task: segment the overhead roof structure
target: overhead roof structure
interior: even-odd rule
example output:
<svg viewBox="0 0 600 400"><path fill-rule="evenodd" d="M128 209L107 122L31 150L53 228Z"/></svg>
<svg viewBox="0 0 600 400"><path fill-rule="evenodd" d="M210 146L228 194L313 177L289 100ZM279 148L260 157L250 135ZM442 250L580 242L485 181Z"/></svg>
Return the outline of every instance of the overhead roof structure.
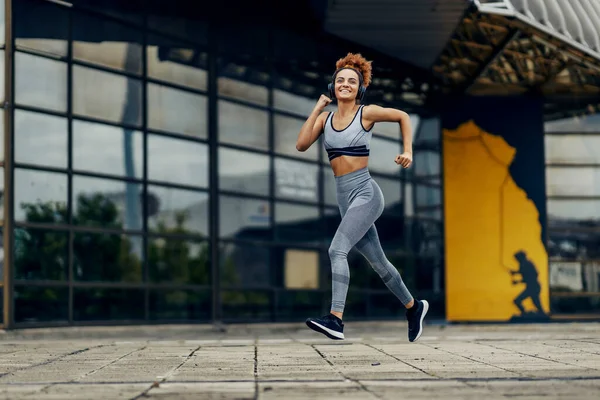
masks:
<svg viewBox="0 0 600 400"><path fill-rule="evenodd" d="M545 117L550 119L596 111L600 105L600 0L431 0L409 1L379 0L367 1L357 0L336 0L329 2L324 23L325 29L332 34L339 35L429 70L439 84L440 91L445 94L496 95L534 94L543 96L546 104ZM407 93L406 101L423 102L425 97Z"/></svg>

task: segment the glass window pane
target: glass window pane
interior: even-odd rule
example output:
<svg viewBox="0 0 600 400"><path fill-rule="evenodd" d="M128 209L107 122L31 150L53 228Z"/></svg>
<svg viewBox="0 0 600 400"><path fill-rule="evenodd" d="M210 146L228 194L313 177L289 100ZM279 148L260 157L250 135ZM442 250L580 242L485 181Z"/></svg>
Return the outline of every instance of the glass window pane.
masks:
<svg viewBox="0 0 600 400"><path fill-rule="evenodd" d="M586 167L574 168L546 167L547 187L547 196L600 196L600 168L588 168Z"/></svg>
<svg viewBox="0 0 600 400"><path fill-rule="evenodd" d="M164 234L193 234L208 237L209 211L209 197L207 193L188 190L177 189L152 185L148 185L148 229L153 232Z"/></svg>
<svg viewBox="0 0 600 400"><path fill-rule="evenodd" d="M142 205L141 199L142 193L142 188L140 184L122 181L93 178L81 176L73 176L73 224L80 225L118 229L141 230Z"/></svg>
<svg viewBox="0 0 600 400"><path fill-rule="evenodd" d="M219 140L223 143L229 143L257 148L267 150L269 146L268 141L268 112L235 104L227 101L219 100L218 104L219 116Z"/></svg>
<svg viewBox="0 0 600 400"><path fill-rule="evenodd" d="M141 122L141 101L142 89L140 81L115 74L74 65L73 70L73 110L75 114L125 124L139 126Z"/></svg>
<svg viewBox="0 0 600 400"><path fill-rule="evenodd" d="M73 275L75 280L82 281L138 282L142 281L143 243L141 236L114 234L107 233L75 232L73 244Z"/></svg>
<svg viewBox="0 0 600 400"><path fill-rule="evenodd" d="M373 178L374 180L380 188L384 196L385 208L387 212L392 210L397 213L403 214L401 198L401 181L399 180L388 179L377 176Z"/></svg>
<svg viewBox="0 0 600 400"><path fill-rule="evenodd" d="M441 205L441 191L439 187L435 187L420 185L416 185L416 202L417 207L439 205Z"/></svg>
<svg viewBox="0 0 600 400"><path fill-rule="evenodd" d="M140 320L144 318L144 306L145 289L115 289L93 288L75 288L73 294L73 317L75 321L89 321L98 320L102 321L117 320Z"/></svg>
<svg viewBox="0 0 600 400"><path fill-rule="evenodd" d="M121 24L92 15L74 12L73 17L73 39L88 37L90 32L103 38L102 41L73 40L73 59L80 60L140 75L142 71L142 32Z"/></svg>
<svg viewBox="0 0 600 400"><path fill-rule="evenodd" d="M65 112L67 108L67 64L63 62L52 60L23 53L15 52L15 100L17 104L32 106L61 112Z"/></svg>
<svg viewBox="0 0 600 400"><path fill-rule="evenodd" d="M295 118L288 117L276 114L274 117L274 121L275 151L279 153L291 156L304 158L317 161L319 154L319 146L321 145L321 141L317 140L306 152L299 152L296 148L296 144L299 133L305 121Z"/></svg>
<svg viewBox="0 0 600 400"><path fill-rule="evenodd" d="M203 138L207 138L207 105L206 96L196 94L179 90L156 84L148 83L148 127L151 129L189 135Z"/></svg>
<svg viewBox="0 0 600 400"><path fill-rule="evenodd" d="M600 231L568 229L565 225L559 225L557 230L549 230L548 251L550 258L556 260L596 260L600 259ZM580 291L591 286L595 286L597 292L600 292L598 285L600 276L596 275L596 285L591 285L594 275L590 263L585 263L583 266L584 271L580 271L580 273L571 275L567 272L566 278L572 283L578 281L578 288L571 288ZM598 265L596 274L600 274L600 265ZM576 224L571 227L575 228Z"/></svg>
<svg viewBox="0 0 600 400"><path fill-rule="evenodd" d="M200 242L176 238L164 237L166 238L148 238L148 268L150 281L157 283L166 282L186 284L207 285L211 285L210 272L210 263L209 242Z"/></svg>
<svg viewBox="0 0 600 400"><path fill-rule="evenodd" d="M14 207L15 221L20 222L45 223L67 223L67 175L58 173L46 172L16 168L14 172L14 185L15 189L14 198Z"/></svg>
<svg viewBox="0 0 600 400"><path fill-rule="evenodd" d="M549 199L547 203L549 224L550 227L567 227L571 226L588 227L600 227L600 200L561 200Z"/></svg>
<svg viewBox="0 0 600 400"><path fill-rule="evenodd" d="M206 57L205 53L198 55L198 50L186 44L182 44L151 34L148 36L147 57L147 70L148 76L152 78L201 90L207 90L207 71L201 68L197 65L186 65L183 63L196 57Z"/></svg>
<svg viewBox="0 0 600 400"><path fill-rule="evenodd" d="M337 197L337 188L335 180L335 177L331 168L327 166L328 167L323 167L322 172L323 179L324 197L324 201L326 205L338 206Z"/></svg>
<svg viewBox="0 0 600 400"><path fill-rule="evenodd" d="M20 0L16 1L12 1L14 19L15 41L16 46L20 48L30 49L61 56L67 56L67 44L69 24L68 17L68 11L66 7L46 1L26 0ZM4 29L1 29L2 43L4 43ZM4 0L0 9L4 15ZM39 21L52 21L52 23L44 23Z"/></svg>
<svg viewBox="0 0 600 400"><path fill-rule="evenodd" d="M61 168L67 168L68 156L67 148L68 144L67 125L67 119L43 114L20 110L15 110L14 116L15 142L14 146L15 156L15 162L47 166Z"/></svg>
<svg viewBox="0 0 600 400"><path fill-rule="evenodd" d="M14 313L15 322L20 323L25 323L57 321L66 321L68 318L68 287L60 288L27 287L16 285L14 289L15 308Z"/></svg>
<svg viewBox="0 0 600 400"><path fill-rule="evenodd" d="M191 40L195 43L202 44L206 44L208 35L208 22L203 21L196 19L191 20L191 19L172 17L169 12L164 13L153 13L148 15L147 19L148 27L154 30L163 32L172 35ZM169 11L169 7L168 3L164 3L167 11Z"/></svg>
<svg viewBox="0 0 600 400"><path fill-rule="evenodd" d="M223 288L232 287L237 287L268 286L270 283L270 266L269 248L259 246L242 244L226 243L221 243L219 247L221 267L221 284Z"/></svg>
<svg viewBox="0 0 600 400"><path fill-rule="evenodd" d="M441 173L440 162L440 154L436 152L426 151L418 151L414 153L413 159L413 163L412 167L417 178L425 178L429 180L438 179Z"/></svg>
<svg viewBox="0 0 600 400"><path fill-rule="evenodd" d="M21 228L14 228L14 253L15 279L34 280L52 280L63 281L68 279L68 232L43 229Z"/></svg>
<svg viewBox="0 0 600 400"><path fill-rule="evenodd" d="M311 164L279 158L275 158L275 163L276 185L275 193L277 197L288 198L294 200L313 201L318 202L318 182L319 166L315 164Z"/></svg>
<svg viewBox="0 0 600 400"><path fill-rule="evenodd" d="M545 132L600 132L600 114L595 114L593 115L587 115L580 117L576 117L546 122L544 125Z"/></svg>
<svg viewBox="0 0 600 400"><path fill-rule="evenodd" d="M379 135L387 137L393 139L397 140L401 138L401 134L400 127L399 123L385 122L377 122L372 130L373 135ZM413 130L414 132L414 125Z"/></svg>
<svg viewBox="0 0 600 400"><path fill-rule="evenodd" d="M220 236L224 238L271 239L270 225L271 213L270 206L268 200L259 200L220 195L219 200L219 215L220 219L219 224Z"/></svg>
<svg viewBox="0 0 600 400"><path fill-rule="evenodd" d="M209 187L209 181L208 148L207 144L150 134L148 136L148 179L154 181L159 181L201 187Z"/></svg>
<svg viewBox="0 0 600 400"><path fill-rule="evenodd" d="M299 115L308 117L312 112L317 102L318 98L314 99L308 97L300 96L281 90L275 89L273 90L274 102L274 107L277 109ZM292 83L290 80L290 86Z"/></svg>
<svg viewBox="0 0 600 400"><path fill-rule="evenodd" d="M5 58L5 54L4 50L0 50L0 102L4 103L5 91L5 82L4 84L5 76L5 66L4 62Z"/></svg>
<svg viewBox="0 0 600 400"><path fill-rule="evenodd" d="M567 164L600 164L600 133L598 136L588 135L562 135L558 136L550 135L545 135L545 153L546 163ZM597 130L600 132L600 123Z"/></svg>
<svg viewBox="0 0 600 400"><path fill-rule="evenodd" d="M0 0L0 45L6 44L5 43L5 0ZM13 12L16 17L16 10L15 10L13 7Z"/></svg>
<svg viewBox="0 0 600 400"><path fill-rule="evenodd" d="M143 137L141 132L102 124L73 120L73 166L74 170L88 171L139 179L143 178Z"/></svg>
<svg viewBox="0 0 600 400"><path fill-rule="evenodd" d="M270 78L268 74L259 70L262 66L260 64L258 69L251 65L241 65L219 57L218 84L218 94L221 96L226 96L243 100L265 106L268 106L268 88L264 85L267 85ZM248 80L246 82L241 79Z"/></svg>
<svg viewBox="0 0 600 400"><path fill-rule="evenodd" d="M284 320L297 321L306 318L307 315L319 315L322 311L322 305L327 302L326 298L323 293L314 291L300 290L291 290L287 291L276 292L277 302L276 317L278 321Z"/></svg>
<svg viewBox="0 0 600 400"><path fill-rule="evenodd" d="M271 320L272 304L271 306L273 291L241 291L225 290L221 292L222 311L224 320L243 320L264 321Z"/></svg>
<svg viewBox="0 0 600 400"><path fill-rule="evenodd" d="M413 139L413 144L428 143L439 143L441 135L440 118L424 118L419 121L421 126L420 130L417 130L417 126L413 123L413 133L418 135ZM411 123L413 120L411 114Z"/></svg>
<svg viewBox="0 0 600 400"><path fill-rule="evenodd" d="M312 242L316 244L319 240L319 233L321 230L321 224L319 208L316 206L306 206L279 202L275 203L275 234L277 240L289 242Z"/></svg>
<svg viewBox="0 0 600 400"><path fill-rule="evenodd" d="M388 174L399 175L402 167L395 163L395 159L401 151L400 146L398 142L373 137L370 144L369 170Z"/></svg>
<svg viewBox="0 0 600 400"><path fill-rule="evenodd" d="M268 156L249 152L220 147L219 150L219 190L232 191L243 193L262 195L269 195L269 181L270 161Z"/></svg>
<svg viewBox="0 0 600 400"><path fill-rule="evenodd" d="M211 317L212 310L211 306L212 294L208 291L201 290L199 291L173 290L151 290L149 294L149 320L183 320L208 321Z"/></svg>

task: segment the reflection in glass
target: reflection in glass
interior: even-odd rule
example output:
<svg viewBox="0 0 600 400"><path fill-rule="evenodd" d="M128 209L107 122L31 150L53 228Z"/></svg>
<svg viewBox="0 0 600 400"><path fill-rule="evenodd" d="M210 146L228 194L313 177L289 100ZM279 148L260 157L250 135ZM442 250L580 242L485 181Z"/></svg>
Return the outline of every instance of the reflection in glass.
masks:
<svg viewBox="0 0 600 400"><path fill-rule="evenodd" d="M545 135L545 155L546 163L567 164L600 164L600 122L597 127L598 135L578 135L574 134L568 135Z"/></svg>
<svg viewBox="0 0 600 400"><path fill-rule="evenodd" d="M416 177L419 178L424 178L430 180L439 179L441 174L440 159L440 153L436 152L426 151L417 151L414 155L412 168Z"/></svg>
<svg viewBox="0 0 600 400"><path fill-rule="evenodd" d="M174 184L179 184L200 187L208 187L209 183L208 146L203 143L151 134L148 134L148 179L154 181L168 182Z"/></svg>
<svg viewBox="0 0 600 400"><path fill-rule="evenodd" d="M115 74L74 65L73 70L73 112L78 115L101 119L114 122L137 126L141 126L141 98L142 88L139 80Z"/></svg>
<svg viewBox="0 0 600 400"><path fill-rule="evenodd" d="M5 0L0 0L0 45L4 45L5 43ZM15 16L17 16L15 7L14 9L13 7L13 12Z"/></svg>
<svg viewBox="0 0 600 400"><path fill-rule="evenodd" d="M142 70L141 60L142 56L142 32L118 23L92 15L74 12L73 17L73 38L85 38L91 31L100 37L111 39L97 42L80 40L73 40L73 59L80 60L103 66L136 74L141 74Z"/></svg>
<svg viewBox="0 0 600 400"><path fill-rule="evenodd" d="M192 93L152 83L148 83L148 97L147 101L148 107L148 126L150 129L175 133L193 136L205 139L207 136L207 103L206 96Z"/></svg>
<svg viewBox="0 0 600 400"><path fill-rule="evenodd" d="M399 175L402 167L395 163L395 159L400 153L400 146L398 142L373 137L370 144L369 170L371 171L395 175Z"/></svg>
<svg viewBox="0 0 600 400"><path fill-rule="evenodd" d="M299 241L318 242L322 233L319 215L319 208L315 206L308 206L298 205L280 202L277 202L275 206L275 232L277 240L286 241Z"/></svg>
<svg viewBox="0 0 600 400"><path fill-rule="evenodd" d="M187 44L181 44L159 36L148 34L147 59L147 70L148 76L155 79L172 83L200 90L207 90L207 71L196 66L186 65L181 62L185 61L191 61L196 55L197 50L192 48ZM206 57L204 53L199 57Z"/></svg>
<svg viewBox="0 0 600 400"><path fill-rule="evenodd" d="M233 63L229 63L221 66L219 70L218 85L218 92L219 96L223 96L230 97L266 106L268 105L268 87L242 81L235 78L241 75L248 77L254 81L259 80L263 85L268 85L269 76L258 71L248 72L252 67L237 65ZM219 61L223 64L223 60Z"/></svg>
<svg viewBox="0 0 600 400"><path fill-rule="evenodd" d="M0 102L4 103L5 91L5 81L4 83L5 77L5 55L4 50L0 50Z"/></svg>
<svg viewBox="0 0 600 400"><path fill-rule="evenodd" d="M281 248L282 257L274 260L273 267L282 275L282 286L288 289L319 289L319 250L309 250L289 248Z"/></svg>
<svg viewBox="0 0 600 400"><path fill-rule="evenodd" d="M218 104L219 118L219 138L220 142L252 147L265 150L268 150L268 113L265 111L235 104L224 100L219 100Z"/></svg>
<svg viewBox="0 0 600 400"><path fill-rule="evenodd" d="M235 287L269 286L271 281L269 275L270 267L269 249L262 246L228 243L221 243L220 247L221 277L221 284L223 288Z"/></svg>
<svg viewBox="0 0 600 400"><path fill-rule="evenodd" d="M546 187L548 196L600 196L600 168L588 167L546 167Z"/></svg>
<svg viewBox="0 0 600 400"><path fill-rule="evenodd" d="M73 180L73 224L114 229L122 229L137 230L141 229L141 198L142 188L140 184L115 180L93 178L74 175Z"/></svg>
<svg viewBox="0 0 600 400"><path fill-rule="evenodd" d="M316 291L289 290L285 291L277 292L277 305L276 316L277 320L288 320L295 321L301 318L306 318L307 315L319 315L322 311L322 306L326 301L323 293Z"/></svg>
<svg viewBox="0 0 600 400"><path fill-rule="evenodd" d="M83 121L73 120L73 169L83 171L87 171L139 179L143 178L143 137L141 132L100 124Z"/></svg>
<svg viewBox="0 0 600 400"><path fill-rule="evenodd" d="M600 230L566 230L564 225L557 230L549 229L549 238L547 244L549 257L554 260L596 260L600 259ZM568 276L570 275L569 280L572 280L574 276L584 277L583 271L579 271L577 275L568 274L568 271L563 271Z"/></svg>
<svg viewBox="0 0 600 400"><path fill-rule="evenodd" d="M318 182L319 166L315 164L309 164L302 162L289 160L276 157L275 162L276 185L275 192L277 197L295 200L311 201L318 202Z"/></svg>
<svg viewBox="0 0 600 400"><path fill-rule="evenodd" d="M43 108L61 112L65 112L67 108L67 64L63 62L48 59L19 52L15 52L15 102L19 104Z"/></svg>
<svg viewBox="0 0 600 400"><path fill-rule="evenodd" d="M142 280L143 247L141 236L126 235L105 233L75 232L73 243L73 275L75 280L84 281L138 282Z"/></svg>
<svg viewBox="0 0 600 400"><path fill-rule="evenodd" d="M579 116L553 121L549 121L544 124L544 128L545 132L571 132L575 133L582 132L600 132L600 114L595 114L591 115Z"/></svg>
<svg viewBox="0 0 600 400"><path fill-rule="evenodd" d="M112 320L138 320L144 318L144 289L116 289L94 288L74 288L73 297L73 316L75 321Z"/></svg>
<svg viewBox="0 0 600 400"><path fill-rule="evenodd" d="M13 18L15 39L15 43L18 48L30 49L60 56L66 56L69 24L68 17L68 13L67 8L47 1L25 0L11 1L13 9ZM5 0L0 1L0 11L4 17L5 7ZM5 27L1 26L0 33L3 42L4 44ZM0 19L3 22L5 18ZM40 22L41 19L46 22Z"/></svg>
<svg viewBox="0 0 600 400"><path fill-rule="evenodd" d="M548 209L548 218L550 227L567 227L571 226L590 227L600 227L600 200L563 200L549 199L547 203Z"/></svg>
<svg viewBox="0 0 600 400"><path fill-rule="evenodd" d="M222 311L224 320L234 320L238 319L245 320L269 320L271 316L271 311L272 307L271 303L273 295L271 291L243 291L225 290L221 292Z"/></svg>
<svg viewBox="0 0 600 400"><path fill-rule="evenodd" d="M296 148L296 142L300 131L305 121L298 119L275 114L274 121L275 151L281 154L313 160L317 161L319 154L319 146L321 145L321 141L317 140L306 152L299 152Z"/></svg>
<svg viewBox="0 0 600 400"><path fill-rule="evenodd" d="M249 152L220 147L218 156L219 162L219 186L220 190L261 195L269 195L269 179L270 161L268 156Z"/></svg>
<svg viewBox="0 0 600 400"><path fill-rule="evenodd" d="M14 290L14 301L15 305L14 314L15 322L19 323L57 321L66 321L68 318L68 288L24 287L26 286L15 285Z"/></svg>
<svg viewBox="0 0 600 400"><path fill-rule="evenodd" d="M387 212L392 211L392 210L396 213L401 214L404 212L400 207L402 206L401 199L401 181L399 180L389 179L378 176L372 177L382 191L384 198L385 208Z"/></svg>
<svg viewBox="0 0 600 400"><path fill-rule="evenodd" d="M302 96L300 96L281 90L275 89L273 91L275 108L280 110L307 117L311 114L317 102L318 98L313 99ZM293 83L289 80L290 87Z"/></svg>
<svg viewBox="0 0 600 400"><path fill-rule="evenodd" d="M271 226L270 222L271 214L269 200L259 200L220 195L219 199L220 223L219 231L221 237L234 238L261 239L271 239Z"/></svg>
<svg viewBox="0 0 600 400"><path fill-rule="evenodd" d="M183 320L208 321L211 316L211 300L212 296L210 291L204 290L197 291L181 290L151 290L149 296L149 320Z"/></svg>
<svg viewBox="0 0 600 400"><path fill-rule="evenodd" d="M14 258L15 278L27 280L54 280L63 281L68 278L68 263L67 259L68 255L68 233L66 232L43 229L21 228L14 228Z"/></svg>
<svg viewBox="0 0 600 400"><path fill-rule="evenodd" d="M207 193L188 190L177 189L153 185L148 185L148 230L162 234L188 234L201 235L208 238L209 204L209 197Z"/></svg>
<svg viewBox="0 0 600 400"><path fill-rule="evenodd" d="M336 186L335 177L331 168L325 165L322 170L323 181L324 189L324 201L326 205L338 206L337 199L337 191Z"/></svg>
<svg viewBox="0 0 600 400"><path fill-rule="evenodd" d="M68 221L67 214L67 178L66 174L38 171L16 168L14 172L14 207L15 221L21 222L44 223L65 223Z"/></svg>
<svg viewBox="0 0 600 400"><path fill-rule="evenodd" d="M441 191L439 187L420 185L416 185L416 199L417 207L441 205Z"/></svg>
<svg viewBox="0 0 600 400"><path fill-rule="evenodd" d="M198 242L177 238L148 238L148 268L150 281L158 283L165 282L186 284L207 285L211 285L209 262L210 264L209 246L209 242Z"/></svg>
<svg viewBox="0 0 600 400"><path fill-rule="evenodd" d="M421 128L419 131L418 136L414 138L414 144L427 143L440 143L440 137L441 133L440 118L424 118L420 120ZM416 129L413 131L416 132Z"/></svg>
<svg viewBox="0 0 600 400"><path fill-rule="evenodd" d="M15 132L14 137L15 162L20 163L24 163L61 168L67 168L68 157L67 152L68 139L67 134L67 119L43 114L20 110L15 110L14 115Z"/></svg>

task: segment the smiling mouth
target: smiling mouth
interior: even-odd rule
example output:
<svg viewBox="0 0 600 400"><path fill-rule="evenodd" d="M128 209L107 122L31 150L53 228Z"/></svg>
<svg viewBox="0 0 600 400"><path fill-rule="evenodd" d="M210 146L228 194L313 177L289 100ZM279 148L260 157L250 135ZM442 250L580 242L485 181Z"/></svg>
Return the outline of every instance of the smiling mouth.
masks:
<svg viewBox="0 0 600 400"><path fill-rule="evenodd" d="M341 90L340 89L340 93L350 93L350 91L345 89Z"/></svg>

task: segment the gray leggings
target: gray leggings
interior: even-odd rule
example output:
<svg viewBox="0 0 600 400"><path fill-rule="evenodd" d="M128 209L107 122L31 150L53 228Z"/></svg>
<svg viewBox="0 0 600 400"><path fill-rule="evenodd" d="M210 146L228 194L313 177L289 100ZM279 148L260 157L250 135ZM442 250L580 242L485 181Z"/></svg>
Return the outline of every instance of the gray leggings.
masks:
<svg viewBox="0 0 600 400"><path fill-rule="evenodd" d="M382 214L384 207L384 199L380 188L370 175L367 168L364 168L335 178L337 190L337 198L342 220L335 234L329 249L329 255L332 267L332 302L331 311L343 312L347 294L350 276L347 258L349 252L354 246L366 259L382 279L391 292L405 305L413 299L396 268L388 261L381 246L374 223Z"/></svg>

